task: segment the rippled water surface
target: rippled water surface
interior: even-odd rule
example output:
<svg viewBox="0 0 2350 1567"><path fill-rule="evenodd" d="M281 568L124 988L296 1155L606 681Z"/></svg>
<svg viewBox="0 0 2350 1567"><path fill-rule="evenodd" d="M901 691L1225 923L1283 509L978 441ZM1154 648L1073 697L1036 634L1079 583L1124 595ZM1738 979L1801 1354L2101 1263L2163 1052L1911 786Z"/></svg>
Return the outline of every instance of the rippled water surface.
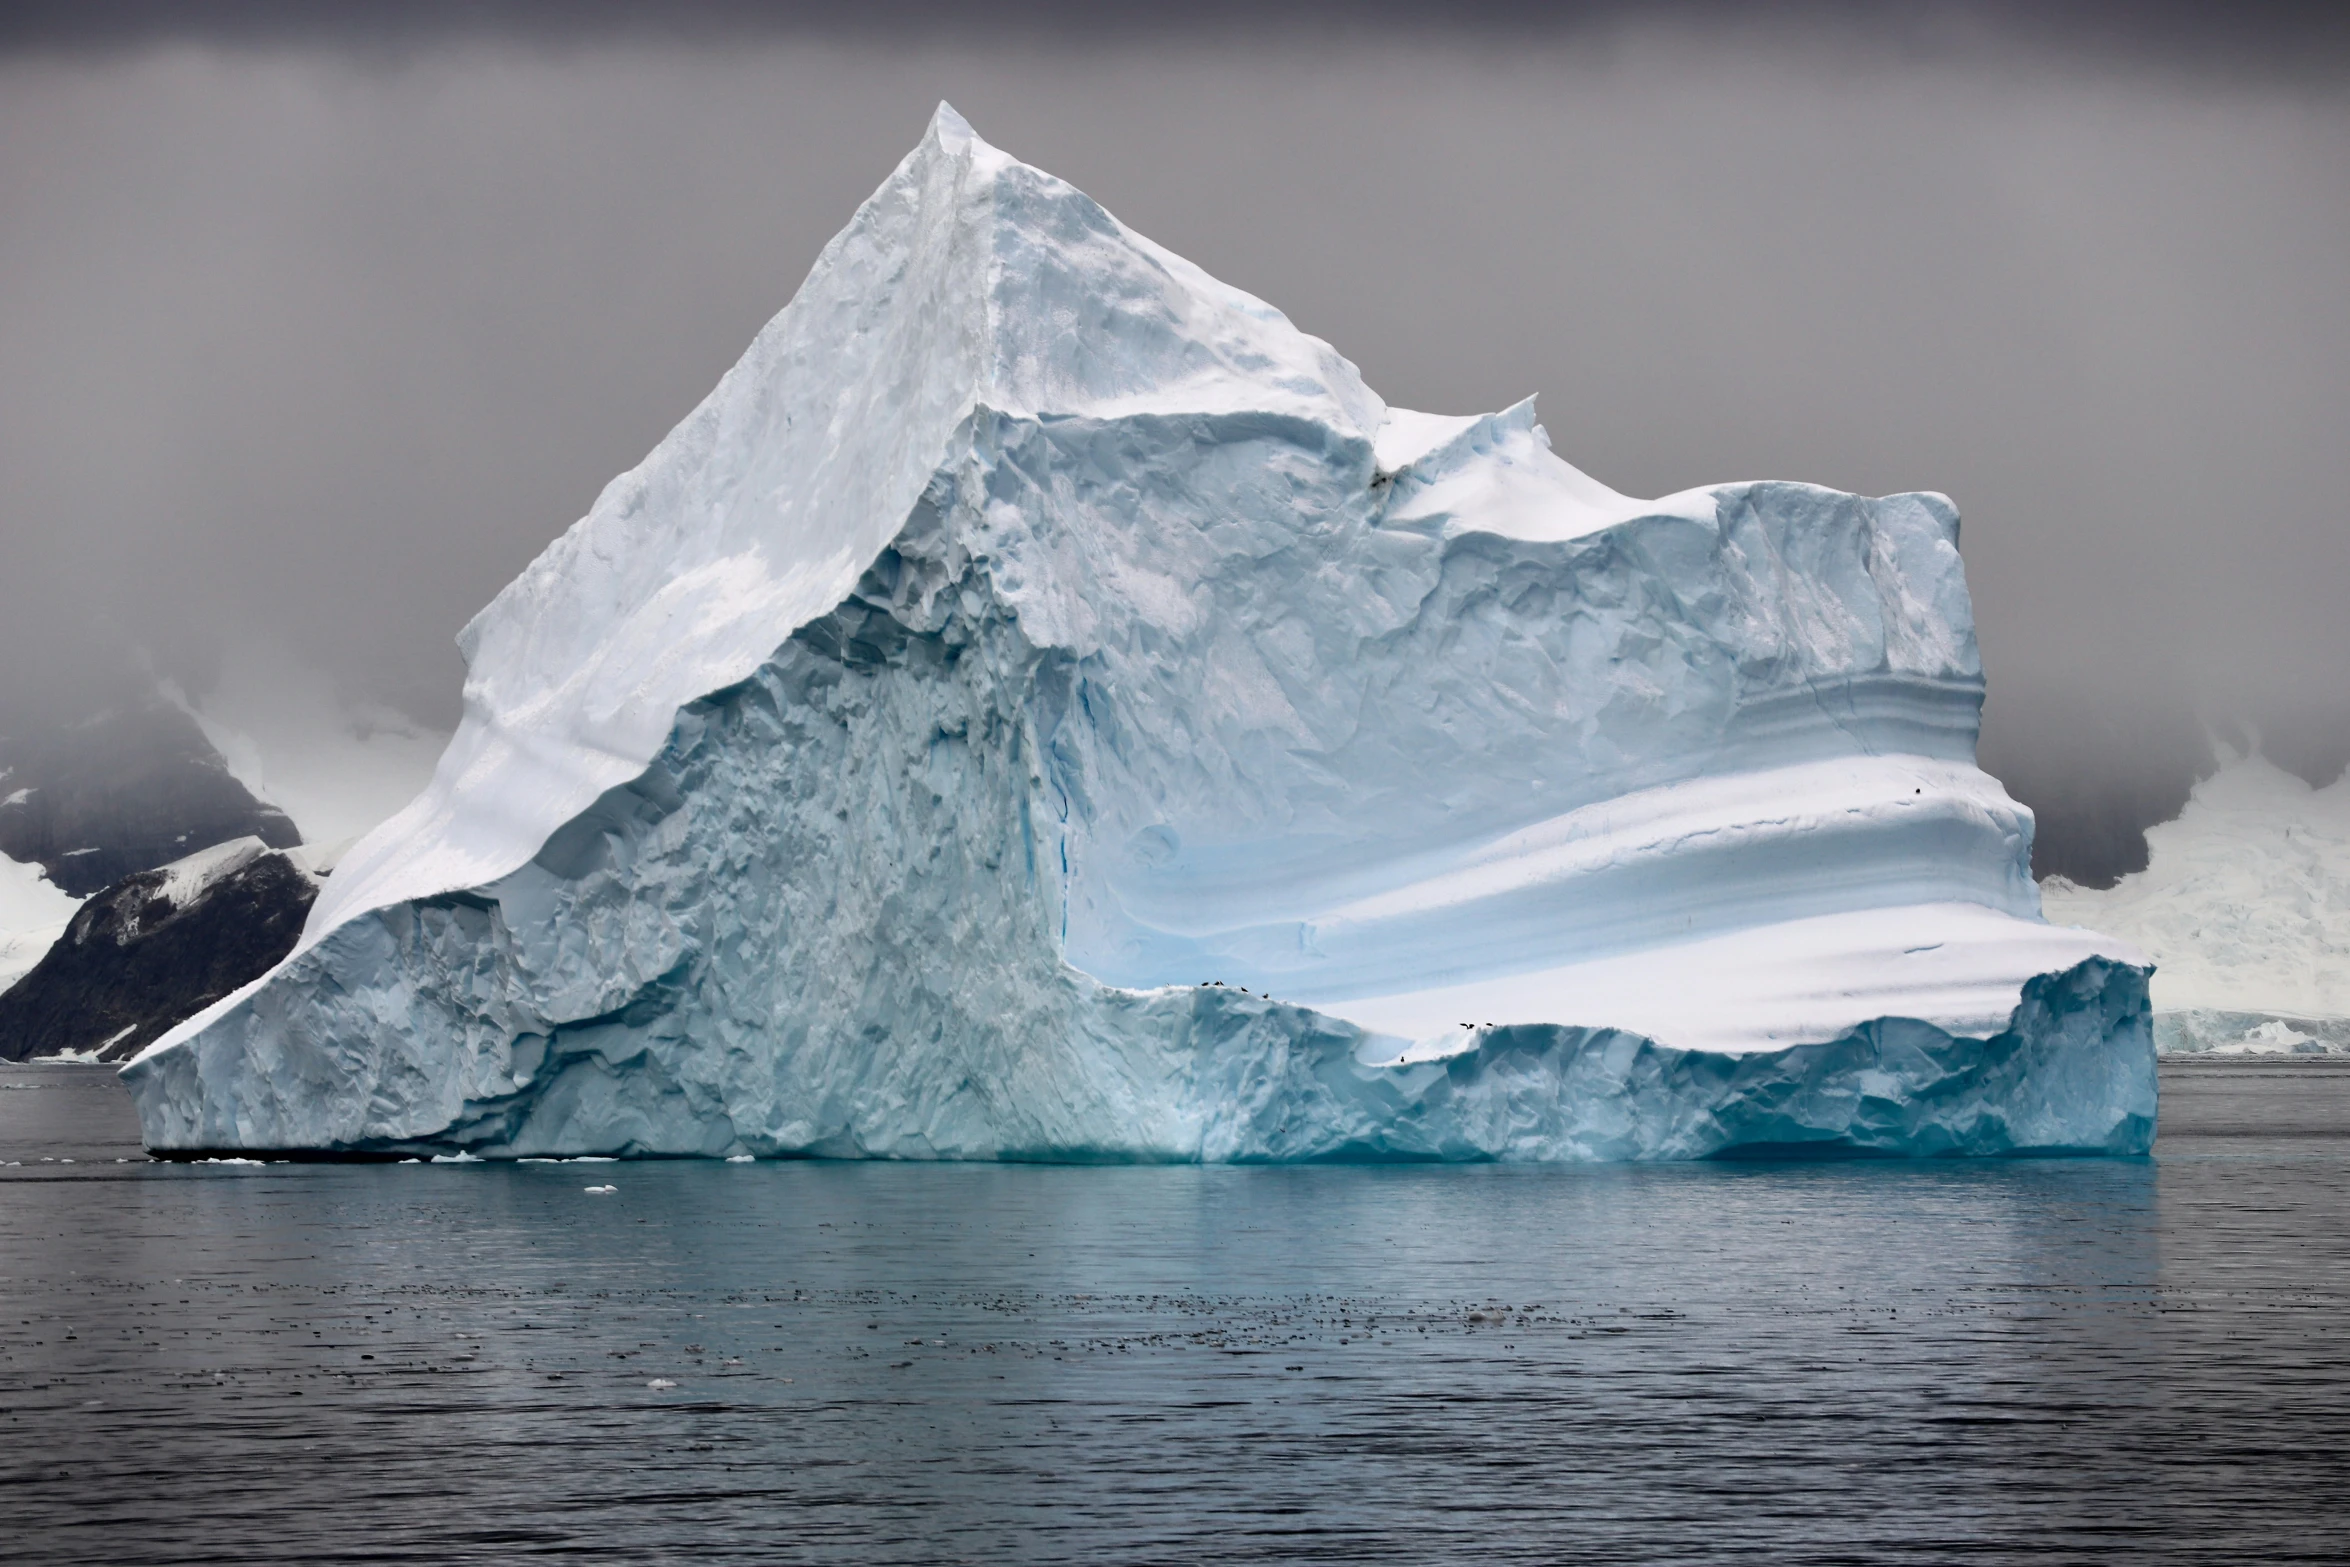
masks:
<svg viewBox="0 0 2350 1567"><path fill-rule="evenodd" d="M581 1556L630 1562L1760 1561L2344 1561L2350 1539L2350 1068L2229 1064L2165 1069L2162 1142L2153 1161L1574 1168L1069 1168L818 1164L164 1165L144 1161L126 1099L103 1070L0 1068L0 1235L0 1558L37 1563L499 1561Z"/></svg>

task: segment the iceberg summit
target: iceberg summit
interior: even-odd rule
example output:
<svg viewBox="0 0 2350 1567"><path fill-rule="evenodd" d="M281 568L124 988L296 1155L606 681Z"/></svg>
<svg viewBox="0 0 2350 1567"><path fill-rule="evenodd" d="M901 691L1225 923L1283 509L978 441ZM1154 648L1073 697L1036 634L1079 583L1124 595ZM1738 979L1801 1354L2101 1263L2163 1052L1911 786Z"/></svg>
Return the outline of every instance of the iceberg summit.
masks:
<svg viewBox="0 0 2350 1567"><path fill-rule="evenodd" d="M1646 502L1615 493L1554 456L1530 402L1472 418L1390 409L1327 344L1126 228L1079 191L988 146L947 106L709 398L464 629L465 716L427 791L337 865L287 960L160 1039L124 1070L155 1151L371 1154L810 1156L1080 1160L1603 1159L2146 1152L2157 1108L2145 960L2128 946L2044 922L2028 867L2032 817L1973 763L1983 684L1951 505L1935 494L1866 499L1797 483L1731 483Z"/></svg>

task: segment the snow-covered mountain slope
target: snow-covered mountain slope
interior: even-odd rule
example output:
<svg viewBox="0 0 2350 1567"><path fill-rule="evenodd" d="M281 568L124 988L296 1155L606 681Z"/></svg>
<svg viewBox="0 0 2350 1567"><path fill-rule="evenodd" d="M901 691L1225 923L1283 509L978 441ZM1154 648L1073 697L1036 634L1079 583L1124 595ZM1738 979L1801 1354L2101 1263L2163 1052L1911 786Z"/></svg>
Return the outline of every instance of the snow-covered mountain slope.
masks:
<svg viewBox="0 0 2350 1567"><path fill-rule="evenodd" d="M947 109L706 402L466 628L466 717L425 794L342 860L286 964L164 1039L126 1070L154 1147L1102 1158L1679 1157L1806 1147L1879 1152L2142 1151L2155 1109L2143 971L2132 948L2043 924L2027 867L2031 818L1971 761L1982 687L1952 508L1931 494L1868 500L1795 483L1730 484L1651 502L1618 495L1554 456L1529 404L1467 419L1389 410L1331 348L1121 225L1079 192L990 148Z"/></svg>
<svg viewBox="0 0 2350 1567"><path fill-rule="evenodd" d="M36 965L70 920L82 901L49 882L41 866L0 855L0 995L4 993Z"/></svg>
<svg viewBox="0 0 2350 1567"><path fill-rule="evenodd" d="M2252 1053L2283 1051L2350 1053L2350 777L2319 790L2255 754L2223 753L2220 770L2197 786L2178 819L2148 830L2149 867L2102 891L2051 878L2042 888L2048 919L2116 932L2144 949L2158 966L2151 989L2163 1049Z"/></svg>
<svg viewBox="0 0 2350 1567"><path fill-rule="evenodd" d="M326 676L308 668L289 650L256 643L230 650L215 683L198 699L170 693L201 729L233 775L255 796L290 815L308 845L336 844L356 839L401 810L423 791L449 738L393 709L344 701Z"/></svg>

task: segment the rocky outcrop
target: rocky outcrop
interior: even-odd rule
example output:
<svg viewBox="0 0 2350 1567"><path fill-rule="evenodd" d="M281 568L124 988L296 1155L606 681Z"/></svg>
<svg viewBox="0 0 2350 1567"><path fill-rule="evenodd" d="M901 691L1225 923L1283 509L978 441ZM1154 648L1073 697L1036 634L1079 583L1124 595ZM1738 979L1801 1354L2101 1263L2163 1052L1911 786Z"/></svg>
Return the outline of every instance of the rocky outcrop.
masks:
<svg viewBox="0 0 2350 1567"><path fill-rule="evenodd" d="M71 1053L103 1061L125 1060L174 1026L267 971L293 949L320 882L299 859L249 835L164 867L133 873L86 901L43 960L0 997L0 1059L20 1060Z"/></svg>

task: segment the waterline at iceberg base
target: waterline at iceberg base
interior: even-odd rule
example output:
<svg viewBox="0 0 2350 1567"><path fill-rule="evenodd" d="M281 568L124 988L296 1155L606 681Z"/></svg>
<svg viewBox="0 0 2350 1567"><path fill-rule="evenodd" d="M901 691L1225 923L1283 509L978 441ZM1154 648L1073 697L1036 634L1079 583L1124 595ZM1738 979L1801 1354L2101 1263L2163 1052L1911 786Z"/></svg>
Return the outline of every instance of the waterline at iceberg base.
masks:
<svg viewBox="0 0 2350 1567"><path fill-rule="evenodd" d="M990 148L947 109L707 401L466 628L466 717L426 794L343 858L285 963L160 1040L125 1069L152 1149L174 1153L779 1155L1131 1160L1622 1159L1796 1154L2144 1153L2156 1112L2145 960L2126 944L2044 923L2028 870L2031 818L1972 762L1983 684L1950 504L1934 495L1862 498L1794 483L1718 485L1651 502L1616 494L1554 456L1530 402L1477 418L1389 409L1329 346L1125 228L1077 191Z"/></svg>

